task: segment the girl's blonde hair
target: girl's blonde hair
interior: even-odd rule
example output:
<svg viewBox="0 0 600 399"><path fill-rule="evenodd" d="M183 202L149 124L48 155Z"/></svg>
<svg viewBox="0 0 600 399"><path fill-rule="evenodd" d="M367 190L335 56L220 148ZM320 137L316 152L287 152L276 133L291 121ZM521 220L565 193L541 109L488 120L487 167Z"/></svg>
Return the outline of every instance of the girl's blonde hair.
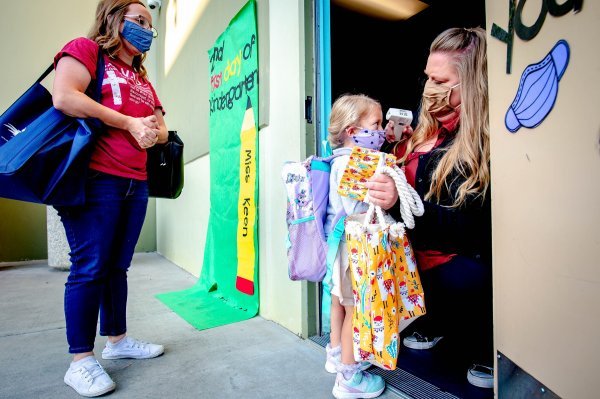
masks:
<svg viewBox="0 0 600 399"><path fill-rule="evenodd" d="M350 94L344 94L335 101L332 107L328 132L329 132L328 139L332 147L335 148L342 146L346 138L346 133L345 131L347 127L354 126L375 107L382 108L379 102L365 95L361 94L352 95Z"/></svg>
<svg viewBox="0 0 600 399"><path fill-rule="evenodd" d="M425 199L434 199L439 203L442 193L450 191L450 187L456 178L464 177L464 182L458 186L452 207L460 207L470 195L485 197L490 183L490 158L488 108L486 41L485 31L480 28L469 29L461 28L451 28L441 33L433 42L430 48L430 53L445 53L451 57L458 73L461 91L460 119L458 131L452 145L446 150L432 176L431 185ZM413 149L433 136L441 125L427 110L422 100L418 126L408 142L406 153L400 161L404 161ZM454 179L449 179L454 175Z"/></svg>
<svg viewBox="0 0 600 399"><path fill-rule="evenodd" d="M120 25L124 18L128 6L132 4L142 4L145 8L145 4L139 0L101 0L97 5L95 21L88 35L88 38L95 41L109 57L116 58L123 45L119 32ZM132 67L139 74L141 78L145 78L147 73L143 63L146 54L134 55Z"/></svg>

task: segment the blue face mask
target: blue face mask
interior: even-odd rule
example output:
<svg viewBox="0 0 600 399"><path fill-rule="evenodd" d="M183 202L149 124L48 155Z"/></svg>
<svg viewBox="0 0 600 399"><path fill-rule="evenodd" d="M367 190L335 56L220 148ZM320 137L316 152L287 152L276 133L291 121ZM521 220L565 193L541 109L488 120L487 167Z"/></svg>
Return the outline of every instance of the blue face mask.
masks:
<svg viewBox="0 0 600 399"><path fill-rule="evenodd" d="M142 53L146 52L150 49L153 38L153 34L152 30L145 29L139 25L131 21L125 20L123 29L121 33L122 37L132 44L136 49Z"/></svg>

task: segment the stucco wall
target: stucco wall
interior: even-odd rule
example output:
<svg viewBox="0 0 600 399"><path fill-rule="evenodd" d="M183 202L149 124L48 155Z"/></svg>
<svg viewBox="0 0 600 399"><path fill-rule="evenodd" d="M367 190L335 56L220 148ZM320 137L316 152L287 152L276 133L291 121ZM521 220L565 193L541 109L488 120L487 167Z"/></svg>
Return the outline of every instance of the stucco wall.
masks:
<svg viewBox="0 0 600 399"><path fill-rule="evenodd" d="M285 229L285 195L279 175L284 160L299 159L304 156L303 130L304 66L304 2L296 0L258 1L260 97L259 120L259 233L260 313L263 317L276 321L297 334L306 334L306 283L292 282L287 278L287 262L284 243ZM157 200L157 222L158 252L195 275L200 275L209 216L209 205L208 105L209 90L208 77L208 50L246 1L179 1L165 1L160 14L161 44L164 48L158 54L158 92L167 109L167 122L170 129L178 130L186 145L185 189L179 200Z"/></svg>
<svg viewBox="0 0 600 399"><path fill-rule="evenodd" d="M547 16L539 34L527 42L515 36L511 74L506 73L506 45L495 38L488 38L492 176L495 324L496 348L560 396L566 398L597 398L599 385L597 361L600 356L600 346L596 342L600 334L600 320L598 308L600 301L600 154L599 140L600 122L598 94L600 90L598 40L600 36L600 3L586 0L580 13L570 12L560 17ZM521 74L526 67L542 60L560 38L566 40L571 48L570 62L559 84L558 97L552 111L536 129L522 128L512 135L504 125L504 117L517 91ZM508 1L486 1L488 28L494 23L506 29L508 25ZM526 1L522 20L525 25L533 25L539 15L542 1Z"/></svg>
<svg viewBox="0 0 600 399"><path fill-rule="evenodd" d="M0 76L3 76L0 94L0 110L4 111L15 100L33 83L52 61L54 55L61 45L75 36L85 34L93 19L94 1L68 0L61 2L61 10L64 4L65 12L58 12L55 3L38 0L32 0L26 5L21 2L3 2L0 17L0 35L3 39L0 43L0 51L4 54L3 61L0 65ZM47 258L46 229L46 206L4 199L0 199L0 262L6 262L37 259ZM56 15L56 18L48 18L49 15Z"/></svg>
<svg viewBox="0 0 600 399"><path fill-rule="evenodd" d="M169 130L177 130L185 144L184 150L185 166L185 186L182 194L177 200L157 200L157 251L184 269L197 276L201 273L210 206L209 139L209 110L208 106L209 90L208 51L241 7L245 4L244 0L226 1L185 0L171 1L164 1L158 17L160 34L157 46L157 89L167 112L166 121Z"/></svg>
<svg viewBox="0 0 600 399"><path fill-rule="evenodd" d="M304 18L304 2L300 0L274 0L269 2L269 37L268 46L270 60L268 66L270 116L268 126L260 130L260 251L261 315L276 321L297 334L307 335L307 282L290 282L287 272L287 260L284 243L287 232L285 225L286 198L280 174L283 163L288 160L299 160L305 157L304 131L305 127L303 103L305 95Z"/></svg>

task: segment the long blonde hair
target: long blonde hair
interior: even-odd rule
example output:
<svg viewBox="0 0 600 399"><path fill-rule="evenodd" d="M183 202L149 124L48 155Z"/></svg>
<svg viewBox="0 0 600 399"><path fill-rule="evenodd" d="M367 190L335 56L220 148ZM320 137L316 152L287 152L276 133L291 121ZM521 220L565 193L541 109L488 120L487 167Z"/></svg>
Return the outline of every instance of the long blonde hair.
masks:
<svg viewBox="0 0 600 399"><path fill-rule="evenodd" d="M100 0L97 6L95 21L88 35L88 38L95 41L109 57L116 58L123 45L119 32L120 25L124 18L128 6L132 4L142 4L145 8L145 4L139 0ZM132 67L139 74L141 78L145 78L147 74L146 70L143 64L145 58L145 54L134 56Z"/></svg>
<svg viewBox="0 0 600 399"><path fill-rule="evenodd" d="M330 117L330 122L328 128L328 139L332 147L336 148L343 145L346 137L345 131L347 127L354 126L375 107L382 108L379 102L363 94L344 94L337 99L332 106Z"/></svg>
<svg viewBox="0 0 600 399"><path fill-rule="evenodd" d="M439 203L443 192L450 192L450 188L454 181L449 181L452 174L464 178L464 182L458 186L452 207L460 207L470 195L485 197L490 183L490 157L488 107L487 63L485 30L478 28L471 29L451 28L441 33L433 42L430 48L430 53L438 52L449 54L458 73L461 90L460 120L459 127L452 145L445 152L433 173L430 187L425 200L435 199ZM418 126L407 144L407 149L402 162L413 149L433 136L441 125L426 109L422 100Z"/></svg>

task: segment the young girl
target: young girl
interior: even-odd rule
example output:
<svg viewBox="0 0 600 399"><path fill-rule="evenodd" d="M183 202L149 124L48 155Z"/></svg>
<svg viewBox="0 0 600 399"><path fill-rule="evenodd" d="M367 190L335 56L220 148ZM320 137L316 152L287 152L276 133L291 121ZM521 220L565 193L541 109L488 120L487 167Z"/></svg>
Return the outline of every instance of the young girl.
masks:
<svg viewBox="0 0 600 399"><path fill-rule="evenodd" d="M341 240L337 255L332 267L331 312L331 321L330 344L326 347L327 359L325 367L328 372L338 372L332 393L337 398L374 398L380 395L385 388L385 383L380 376L363 371L371 365L367 362L356 363L353 356L352 321L354 303L350 273L345 240ZM352 146L359 146L379 150L385 139L385 132L382 128L382 110L378 102L364 95L343 95L334 102L331 113L328 139L334 150L334 154L339 155L331 163L329 202L326 222L324 227L327 235L333 230L336 216L342 214L348 215L367 211L368 204L341 196L336 192L349 159Z"/></svg>

